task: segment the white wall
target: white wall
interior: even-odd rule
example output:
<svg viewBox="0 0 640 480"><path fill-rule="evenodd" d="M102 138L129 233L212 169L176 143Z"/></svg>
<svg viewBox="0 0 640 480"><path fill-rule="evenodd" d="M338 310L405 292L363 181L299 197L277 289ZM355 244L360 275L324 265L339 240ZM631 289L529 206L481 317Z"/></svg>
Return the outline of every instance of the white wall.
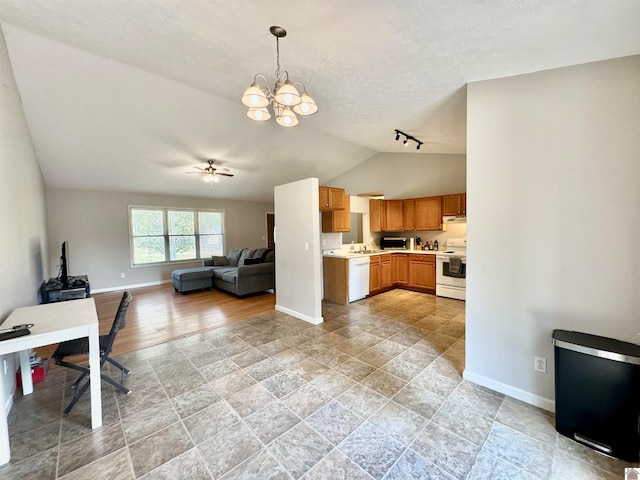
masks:
<svg viewBox="0 0 640 480"><path fill-rule="evenodd" d="M38 303L38 289L42 282L47 248L44 183L25 120L19 93L16 86L3 35L0 28L0 263L3 272L0 276L0 324L15 308ZM0 400L9 406L15 386L15 366L12 355L0 358ZM6 359L9 363L9 373L5 375L2 363Z"/></svg>
<svg viewBox="0 0 640 480"><path fill-rule="evenodd" d="M338 177L331 180L326 185L345 188L347 194L354 195L376 192L383 192L386 199L400 199L439 195L453 193L461 193L466 191L466 156L454 154L419 154L397 153L379 153Z"/></svg>
<svg viewBox="0 0 640 480"><path fill-rule="evenodd" d="M640 257L638 253L640 223L640 55L507 78L472 83L468 87L468 214L467 341L465 378L548 409L554 406L554 367L551 337L553 329L575 330L640 343L640 294ZM548 375L533 372L533 355L548 358Z"/></svg>
<svg viewBox="0 0 640 480"><path fill-rule="evenodd" d="M274 188L276 225L276 309L314 324L323 323L321 306L322 292L322 270L320 240L320 224L318 178L310 178L300 181L278 186Z"/></svg>
<svg viewBox="0 0 640 480"><path fill-rule="evenodd" d="M192 197L165 196L148 194L88 191L64 189L47 189L48 224L50 249L49 276L54 277L58 274L61 243L68 240L70 275L88 274L92 291L155 283L170 280L171 271L180 268L188 268L201 265L201 261L159 266L130 267L128 205L225 209L226 250L233 248L266 246L266 212L273 212L273 204ZM125 273L125 279L120 278L120 273Z"/></svg>

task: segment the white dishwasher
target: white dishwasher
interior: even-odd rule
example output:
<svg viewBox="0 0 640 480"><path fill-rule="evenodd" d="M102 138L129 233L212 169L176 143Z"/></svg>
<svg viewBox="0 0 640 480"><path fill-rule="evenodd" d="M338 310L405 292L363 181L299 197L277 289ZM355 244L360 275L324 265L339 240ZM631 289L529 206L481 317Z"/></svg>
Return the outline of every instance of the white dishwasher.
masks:
<svg viewBox="0 0 640 480"><path fill-rule="evenodd" d="M369 256L354 257L349 258L349 303L366 297L369 293L369 284L370 262Z"/></svg>

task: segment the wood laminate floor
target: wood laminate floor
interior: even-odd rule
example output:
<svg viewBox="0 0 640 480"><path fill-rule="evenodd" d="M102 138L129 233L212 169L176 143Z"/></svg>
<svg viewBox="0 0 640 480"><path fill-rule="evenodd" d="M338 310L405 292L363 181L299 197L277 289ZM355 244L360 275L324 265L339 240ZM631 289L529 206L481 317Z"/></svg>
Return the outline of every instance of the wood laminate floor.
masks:
<svg viewBox="0 0 640 480"><path fill-rule="evenodd" d="M133 299L127 312L125 328L118 333L112 355L119 355L184 337L204 332L214 328L239 322L273 312L275 307L275 294L267 292L239 298L233 295L215 290L205 290L190 292L184 295L176 292L170 284L132 289ZM115 314L122 296L122 291L94 294L100 327L100 334L108 334L113 322ZM38 348L38 354L43 357L50 357L57 345L51 345Z"/></svg>

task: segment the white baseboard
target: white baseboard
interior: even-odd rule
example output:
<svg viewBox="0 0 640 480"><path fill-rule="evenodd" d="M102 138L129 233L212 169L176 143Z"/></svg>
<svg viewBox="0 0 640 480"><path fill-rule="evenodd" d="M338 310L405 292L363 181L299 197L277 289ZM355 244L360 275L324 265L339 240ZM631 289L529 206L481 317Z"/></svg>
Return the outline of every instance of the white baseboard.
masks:
<svg viewBox="0 0 640 480"><path fill-rule="evenodd" d="M118 291L132 289L159 285L169 283L171 283L171 280L162 280L160 281L150 282L144 283L110 287L98 289L91 289L91 293L101 293L114 291Z"/></svg>
<svg viewBox="0 0 640 480"><path fill-rule="evenodd" d="M481 375L476 374L465 369L463 373L463 378L469 381L522 401L551 412L555 413L555 401L548 399L509 385L490 379Z"/></svg>
<svg viewBox="0 0 640 480"><path fill-rule="evenodd" d="M292 310L281 306L276 304L275 309L276 310L287 314L305 321L314 325L318 325L324 322L323 317L315 318Z"/></svg>

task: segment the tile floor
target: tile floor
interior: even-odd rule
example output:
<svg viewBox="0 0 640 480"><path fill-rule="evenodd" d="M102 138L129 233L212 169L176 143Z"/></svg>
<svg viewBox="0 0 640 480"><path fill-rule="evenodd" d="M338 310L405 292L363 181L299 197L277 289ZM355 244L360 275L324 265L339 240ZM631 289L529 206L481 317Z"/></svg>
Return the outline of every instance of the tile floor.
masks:
<svg viewBox="0 0 640 480"><path fill-rule="evenodd" d="M556 434L553 415L463 380L465 315L463 302L396 290L348 306L323 305L324 324L315 327L279 312L117 357L134 372L125 382L134 392L127 397L103 383L104 427L94 432L90 431L89 398L81 400L68 416L61 414L76 374L63 368L51 373L29 398L17 394L9 417L12 463L0 469L1 479L227 479L508 479L622 479L626 464L599 455Z"/></svg>

